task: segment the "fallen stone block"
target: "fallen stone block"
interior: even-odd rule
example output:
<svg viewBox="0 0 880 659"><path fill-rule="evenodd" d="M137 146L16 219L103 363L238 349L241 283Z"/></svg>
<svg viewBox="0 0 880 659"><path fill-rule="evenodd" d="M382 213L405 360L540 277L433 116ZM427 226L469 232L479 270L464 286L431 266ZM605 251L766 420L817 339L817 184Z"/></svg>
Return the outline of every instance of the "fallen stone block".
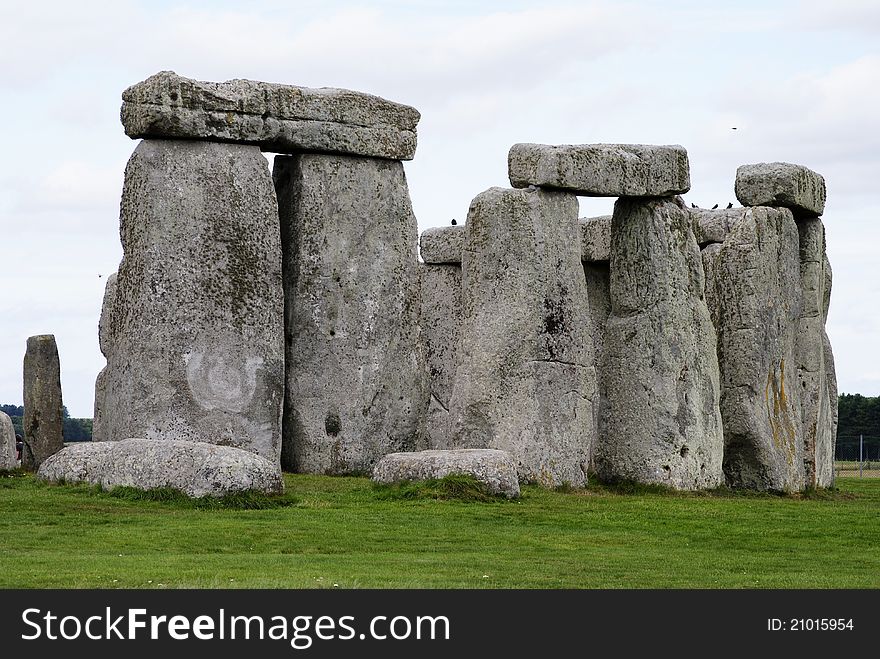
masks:
<svg viewBox="0 0 880 659"><path fill-rule="evenodd" d="M199 442L168 439L155 440L139 439L127 439L118 441L96 442L83 442L69 445L43 463L38 472L39 479L54 482L82 482L99 485L104 489L123 486L146 490L161 488L172 488L192 497L219 497L238 492L255 491L270 494L283 493L283 482L280 470L277 465L254 453L232 447Z"/></svg>
<svg viewBox="0 0 880 659"><path fill-rule="evenodd" d="M57 347L54 335L39 335L28 338L23 370L24 380L24 415L22 420L23 432L22 467L29 470L36 470L45 459L59 451L63 446L63 408L60 375L60 364Z"/></svg>
<svg viewBox="0 0 880 659"><path fill-rule="evenodd" d="M716 487L723 481L722 460L724 442L719 404L719 371L714 328L703 295L703 267L689 217L680 200L620 198L616 203L613 217L610 274L611 313L606 324L602 370L607 400L602 412L604 435L597 444L593 464L603 480L629 480L687 490Z"/></svg>
<svg viewBox="0 0 880 659"><path fill-rule="evenodd" d="M487 449L459 449L457 450L430 450L408 453L393 453L382 458L373 471L373 481L387 484L408 481L422 481L432 479L439 479L451 475L468 475L485 484L489 492L511 498L519 498L520 492L516 463L506 451Z"/></svg>
<svg viewBox="0 0 880 659"><path fill-rule="evenodd" d="M19 467L19 461L17 456L15 430L12 422L9 416L0 411L0 470L11 470Z"/></svg>
<svg viewBox="0 0 880 659"><path fill-rule="evenodd" d="M781 162L744 165L739 167L736 174L735 193L738 200L745 206L781 206L791 209L796 217L815 217L823 214L826 196L825 178L804 166Z"/></svg>
<svg viewBox="0 0 880 659"><path fill-rule="evenodd" d="M246 80L234 80L218 83L192 80L168 71L162 71L124 90L121 118L126 134L132 138L177 138L202 139L255 145L267 151L281 153L307 151L345 154L404 160L412 160L416 147L416 128L420 115L414 108L367 94L343 89L323 88L316 89Z"/></svg>
<svg viewBox="0 0 880 659"><path fill-rule="evenodd" d="M286 310L286 375L283 468L302 473L370 473L378 460L387 453L423 449L429 389L419 322L420 302L416 219L413 213L402 163L396 161L316 154L276 158L273 173L280 206Z"/></svg>
<svg viewBox="0 0 880 659"><path fill-rule="evenodd" d="M596 434L593 404L596 393L596 371L589 331L589 305L583 271L576 197L568 193L533 188L522 190L492 188L478 195L470 205L462 264L462 336L450 408L454 448L495 448L508 451L516 462L521 480L551 487L566 483L578 487L585 483L591 447Z"/></svg>
<svg viewBox="0 0 880 659"><path fill-rule="evenodd" d="M613 144L563 145L556 146L539 144L519 143L511 148L508 157L509 177L512 186L518 188L534 186L562 189L583 196L637 197L654 196L669 196L686 192L690 187L687 151L679 145L666 146Z"/></svg>
<svg viewBox="0 0 880 659"><path fill-rule="evenodd" d="M611 236L611 215L579 219L581 230L582 248L581 259L585 262L608 262L610 258Z"/></svg>
<svg viewBox="0 0 880 659"><path fill-rule="evenodd" d="M419 239L420 255L424 263L436 264L461 263L461 258L465 232L465 225L455 225L457 226L438 227L430 228L423 231Z"/></svg>

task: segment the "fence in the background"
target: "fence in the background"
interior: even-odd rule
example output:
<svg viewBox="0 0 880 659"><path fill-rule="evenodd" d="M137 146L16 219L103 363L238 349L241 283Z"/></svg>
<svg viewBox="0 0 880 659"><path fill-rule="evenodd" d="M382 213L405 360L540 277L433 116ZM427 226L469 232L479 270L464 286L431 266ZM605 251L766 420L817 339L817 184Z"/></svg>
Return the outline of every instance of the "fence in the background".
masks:
<svg viewBox="0 0 880 659"><path fill-rule="evenodd" d="M862 436L837 437L835 453L835 472L837 477L868 477L875 478L880 477L880 437Z"/></svg>

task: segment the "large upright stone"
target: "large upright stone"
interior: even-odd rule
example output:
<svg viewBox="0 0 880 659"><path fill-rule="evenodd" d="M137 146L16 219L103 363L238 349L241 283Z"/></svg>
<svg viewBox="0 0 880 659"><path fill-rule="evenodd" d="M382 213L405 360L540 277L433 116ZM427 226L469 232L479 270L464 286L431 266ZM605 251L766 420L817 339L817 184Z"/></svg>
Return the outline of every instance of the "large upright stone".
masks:
<svg viewBox="0 0 880 659"><path fill-rule="evenodd" d="M235 80L219 83L192 80L168 71L162 71L125 90L121 115L126 134L133 138L193 138L256 145L268 151L284 153L315 151L409 160L413 158L416 146L416 126L421 115L413 108L368 94L341 89L325 88L316 89L246 80Z"/></svg>
<svg viewBox="0 0 880 659"><path fill-rule="evenodd" d="M707 299L717 333L721 378L721 410L725 436L724 469L727 485L736 488L782 491L799 491L804 486L804 451L801 415L801 388L798 384L796 347L802 304L797 227L789 209L759 208L738 209L738 217L730 217L730 227L723 243L710 245L703 252Z"/></svg>
<svg viewBox="0 0 880 659"><path fill-rule="evenodd" d="M687 192L690 187L687 151L679 145L663 146L624 144L550 145L521 143L510 148L508 158L509 178L512 186L519 188L531 185L567 190L583 196L667 196Z"/></svg>
<svg viewBox="0 0 880 659"><path fill-rule="evenodd" d="M584 262L610 262L611 232L611 215L594 217L582 218L579 221L581 229L582 251L581 257Z"/></svg>
<svg viewBox="0 0 880 659"><path fill-rule="evenodd" d="M283 463L285 468L306 473L370 473L377 460L387 453L422 449L429 392L419 325L420 303L416 220L413 214L402 163L358 157L304 154L292 157L275 157L274 177L279 200L283 246L286 318L286 390Z"/></svg>
<svg viewBox="0 0 880 659"><path fill-rule="evenodd" d="M16 447L16 438L13 424L9 416L0 411L0 470L12 470L19 466Z"/></svg>
<svg viewBox="0 0 880 659"><path fill-rule="evenodd" d="M199 441L247 449L278 465L281 439L280 419L283 396L283 312L280 235L275 195L265 159L256 147L208 142L173 140L143 140L127 164L121 210L121 233L124 256L115 284L108 282L100 335L108 363L96 386L99 422L95 427L94 440L120 440L133 437Z"/></svg>
<svg viewBox="0 0 880 659"><path fill-rule="evenodd" d="M509 451L516 462L521 479L551 486L567 483L577 486L585 483L591 447L596 435L593 406L596 393L596 372L589 332L589 304L583 273L577 199L572 194L535 189L519 190L492 188L474 198L469 210L462 265L463 287L463 314L462 337L450 409L454 448L494 448Z"/></svg>
<svg viewBox="0 0 880 659"><path fill-rule="evenodd" d="M107 278L100 317L98 327L99 347L106 360L110 360L112 354L114 339L113 334L116 329L114 311L117 289L117 283L118 273L114 272ZM105 398L106 394L107 367L105 366L98 374L96 378L93 421L93 437L102 438L108 437L108 432L104 425L107 419Z"/></svg>
<svg viewBox="0 0 880 659"><path fill-rule="evenodd" d="M829 383L827 375L825 321L827 302L830 297L830 271L826 275L825 236L822 221L818 218L805 218L798 222L800 252L800 286L803 292L803 305L797 333L797 375L801 393L801 406L803 426L805 484L809 487L821 487L830 485L833 477L833 453L835 441L834 419L836 415L836 402L831 404L829 394L829 385L836 387L836 382ZM826 345L830 358L830 344Z"/></svg>
<svg viewBox="0 0 880 659"><path fill-rule="evenodd" d="M63 422L59 356L54 335L36 335L28 338L23 370L24 382L24 403L22 465L25 469L36 470L43 461L63 448Z"/></svg>
<svg viewBox="0 0 880 659"><path fill-rule="evenodd" d="M723 435L719 405L719 374L714 330L703 295L703 267L689 217L680 200L621 198L616 202L613 215L610 272L611 315L606 323L604 369L607 404L603 427L605 435L598 444L594 464L599 475L606 480L624 479L685 489L715 487L722 482Z"/></svg>
<svg viewBox="0 0 880 659"><path fill-rule="evenodd" d="M449 407L454 385L455 373L458 361L462 319L462 277L460 264L454 263L431 264L424 263L420 265L421 283L421 320L426 362L430 381L430 402L427 413L426 426L427 446L431 449L448 449L451 445L449 417Z"/></svg>
<svg viewBox="0 0 880 659"><path fill-rule="evenodd" d="M796 217L815 217L823 214L826 197L825 179L817 173L803 166L781 162L742 165L736 170L735 193L738 200L745 206L781 206L791 209Z"/></svg>

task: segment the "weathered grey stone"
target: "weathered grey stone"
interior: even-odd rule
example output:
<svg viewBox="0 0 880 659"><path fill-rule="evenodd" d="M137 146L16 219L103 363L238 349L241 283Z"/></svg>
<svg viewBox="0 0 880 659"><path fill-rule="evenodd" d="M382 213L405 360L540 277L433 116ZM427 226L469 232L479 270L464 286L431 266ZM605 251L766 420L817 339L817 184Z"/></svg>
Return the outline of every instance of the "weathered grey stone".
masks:
<svg viewBox="0 0 880 659"><path fill-rule="evenodd" d="M581 257L583 262L608 262L610 258L611 234L611 215L579 219L581 229L582 251Z"/></svg>
<svg viewBox="0 0 880 659"><path fill-rule="evenodd" d="M824 488L834 486L834 461L838 423L838 389L834 358L830 342L827 333L823 332L823 340L824 348L823 357L825 369L825 385L826 395L823 400L818 427L823 430L817 434L816 451L816 486Z"/></svg>
<svg viewBox="0 0 880 659"><path fill-rule="evenodd" d="M341 89L325 88L315 89L246 80L232 80L220 83L191 80L169 71L162 71L125 90L121 115L126 134L133 138L191 138L251 144L272 152L287 153L315 151L408 160L413 158L416 147L416 128L420 115L414 108L367 94Z"/></svg>
<svg viewBox="0 0 880 659"><path fill-rule="evenodd" d="M218 497L242 491L255 491L272 494L283 492L283 482L279 466L254 453L229 446L223 446L199 442L168 439L126 439L117 441L76 443L68 446L44 462L38 472L38 478L53 482L83 482L98 485L105 489L122 486L146 490L161 488L171 488L182 492L191 497Z"/></svg>
<svg viewBox="0 0 880 659"><path fill-rule="evenodd" d="M117 290L117 281L118 273L115 272L107 278L98 329L99 333L99 347L105 358L109 357L112 351L113 339L113 331L115 330L114 313L114 308Z"/></svg>
<svg viewBox="0 0 880 659"><path fill-rule="evenodd" d="M430 381L431 398L427 413L426 426L427 446L432 449L446 449L450 447L449 409L458 357L462 318L461 268L459 264L421 264L421 320L426 362Z"/></svg>
<svg viewBox="0 0 880 659"><path fill-rule="evenodd" d="M420 256L425 263L436 264L460 264L465 232L465 225L455 225L457 226L438 227L430 228L423 231L419 238Z"/></svg>
<svg viewBox="0 0 880 659"><path fill-rule="evenodd" d="M606 324L611 313L610 284L610 270L609 263L605 261L584 262L583 267L589 304L588 330L594 350L594 362L597 366L597 396L594 400L594 423L597 429L597 438L606 437L604 421L607 410L607 396L604 370L599 367L605 361L605 342ZM591 448L595 452L597 444L602 439L597 439ZM591 456L591 471L595 471Z"/></svg>
<svg viewBox="0 0 880 659"><path fill-rule="evenodd" d="M492 188L478 195L470 205L462 264L463 315L462 336L450 410L453 427L453 445L457 448L496 448L511 452L521 479L553 487L564 483L583 486L595 432L593 402L597 392L593 349L589 335L589 305L580 256L580 230L577 220L578 205L574 195L537 189L517 190Z"/></svg>
<svg viewBox="0 0 880 659"><path fill-rule="evenodd" d="M738 200L745 206L781 206L791 209L796 217L811 217L823 214L826 197L825 181L821 175L803 166L779 162L744 165L739 167L736 174L735 193Z"/></svg>
<svg viewBox="0 0 880 659"><path fill-rule="evenodd" d="M679 145L663 146L624 144L550 145L521 143L513 145L508 156L509 178L513 187L537 186L563 189L585 196L668 196L686 192L690 187L687 151Z"/></svg>
<svg viewBox="0 0 880 659"><path fill-rule="evenodd" d="M721 244L713 244L702 251L706 280L706 297L717 333L721 378L721 410L725 436L724 470L728 486L736 488L782 491L799 491L804 485L804 452L800 405L801 391L797 384L796 342L802 305L799 266L797 226L789 209L760 208L739 209L737 218L732 215L726 240Z"/></svg>
<svg viewBox="0 0 880 659"><path fill-rule="evenodd" d="M28 338L23 370L24 382L24 403L22 465L25 469L36 470L45 459L59 451L63 446L63 433L62 396L60 378L60 363L54 335L36 335Z"/></svg>
<svg viewBox="0 0 880 659"><path fill-rule="evenodd" d="M9 416L0 411L0 470L11 470L19 467L19 462L17 457L16 442L14 427Z"/></svg>
<svg viewBox="0 0 880 659"><path fill-rule="evenodd" d="M506 451L487 449L460 449L458 450L429 450L405 453L394 453L384 456L375 467L372 478L374 482L387 484L408 481L419 481L442 478L451 475L468 475L487 485L488 491L493 494L503 495L509 498L519 498L520 492L516 464Z"/></svg>
<svg viewBox="0 0 880 659"><path fill-rule="evenodd" d="M826 261L824 227L820 218L807 218L798 221L800 256L800 286L803 293L803 304L797 332L796 355L797 376L800 387L804 448L804 474L806 487L820 486L819 472L823 474L822 480L829 484L833 464L819 464L829 459L828 447L833 448L835 438L832 434L833 417L828 397L829 384L826 379L825 350L825 303L830 294L826 295L825 286L830 284L830 272L827 278L823 268Z"/></svg>
<svg viewBox="0 0 880 659"><path fill-rule="evenodd" d="M691 217L694 234L698 244L701 248L713 243L721 243L725 241L732 228L743 216L744 208L722 209L691 209L687 209Z"/></svg>
<svg viewBox="0 0 880 659"><path fill-rule="evenodd" d="M611 314L606 324L604 371L607 405L603 426L605 434L597 446L594 463L599 476L607 480L625 479L683 489L714 487L722 482L723 435L719 405L719 376L714 329L703 296L703 267L689 217L680 200L620 198L616 203L613 216L610 273Z"/></svg>
<svg viewBox="0 0 880 659"><path fill-rule="evenodd" d="M422 448L429 391L419 324L420 304L416 222L401 162L354 157L305 154L292 157L276 157L274 175L280 206L285 278L287 361L283 465L288 469L309 473L370 473L377 460L388 453Z"/></svg>
<svg viewBox="0 0 880 659"><path fill-rule="evenodd" d="M280 419L283 396L283 305L280 236L274 190L265 159L256 147L199 141L144 140L136 149L127 165L121 209L121 233L124 257L117 276L115 301L108 308L111 329L103 334L109 363L96 384L96 441L139 436L148 439L201 441L247 449L278 465L281 435Z"/></svg>

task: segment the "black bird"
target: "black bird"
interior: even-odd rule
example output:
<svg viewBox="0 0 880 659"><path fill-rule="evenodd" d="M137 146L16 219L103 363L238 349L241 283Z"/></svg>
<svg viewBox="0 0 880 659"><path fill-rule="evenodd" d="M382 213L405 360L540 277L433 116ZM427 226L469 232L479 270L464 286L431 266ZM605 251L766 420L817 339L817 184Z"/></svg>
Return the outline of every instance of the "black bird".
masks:
<svg viewBox="0 0 880 659"><path fill-rule="evenodd" d="M729 209L733 208L733 206L732 201L730 204L729 202L726 208Z"/></svg>
<svg viewBox="0 0 880 659"><path fill-rule="evenodd" d="M697 204L691 203L691 207L696 209L697 208L699 207L696 205Z"/></svg>
<svg viewBox="0 0 880 659"><path fill-rule="evenodd" d="M458 225L457 224L456 220L454 219L451 220L451 225L454 226Z"/></svg>
<svg viewBox="0 0 880 659"><path fill-rule="evenodd" d="M713 209L711 210L718 209L718 204L716 203L712 208Z"/></svg>

